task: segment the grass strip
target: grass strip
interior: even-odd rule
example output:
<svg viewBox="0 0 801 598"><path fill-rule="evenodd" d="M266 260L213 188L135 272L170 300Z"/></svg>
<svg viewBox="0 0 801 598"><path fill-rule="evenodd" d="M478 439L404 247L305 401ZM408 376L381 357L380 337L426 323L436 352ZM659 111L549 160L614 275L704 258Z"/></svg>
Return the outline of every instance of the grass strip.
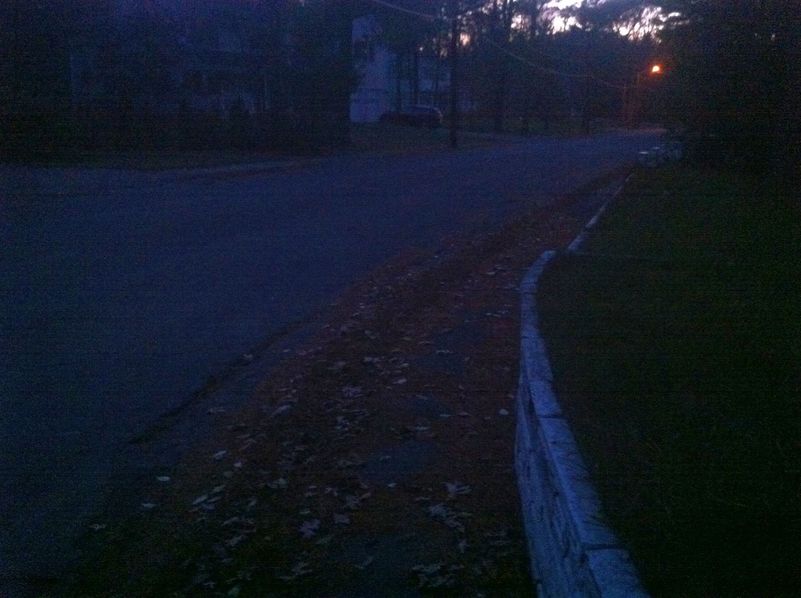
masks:
<svg viewBox="0 0 801 598"><path fill-rule="evenodd" d="M801 561L797 540L801 535L801 408L801 348L801 219L798 207L775 193L769 184L737 176L677 166L657 171L640 171L592 236L583 255L561 257L545 275L538 291L543 331L551 353L557 393L569 417L612 524L630 550L649 591L656 595L796 595Z"/></svg>
<svg viewBox="0 0 801 598"><path fill-rule="evenodd" d="M252 165L259 166L266 164L280 166L300 158L346 154L389 154L440 151L450 150L448 129L443 127L436 129L395 125L386 123L360 123L351 125L351 143L343 147L321 148L301 152L286 150L252 150L220 149L198 150L171 150L167 149L75 152L61 156L43 159L30 163L37 166L129 169L145 171L158 171L178 169L215 168ZM495 135L461 130L459 137L459 148L470 149L518 141L524 138L512 135Z"/></svg>

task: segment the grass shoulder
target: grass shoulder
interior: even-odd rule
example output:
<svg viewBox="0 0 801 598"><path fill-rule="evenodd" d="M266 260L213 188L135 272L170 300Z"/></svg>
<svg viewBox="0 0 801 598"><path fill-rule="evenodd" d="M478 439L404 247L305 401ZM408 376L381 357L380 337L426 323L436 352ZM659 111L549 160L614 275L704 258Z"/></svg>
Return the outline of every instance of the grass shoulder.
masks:
<svg viewBox="0 0 801 598"><path fill-rule="evenodd" d="M386 123L351 124L350 143L344 146L311 146L301 151L286 150L208 149L201 150L177 149L151 149L104 151L66 151L57 155L26 159L24 163L36 166L128 169L144 171L157 171L187 169L204 169L243 166L280 166L313 157L343 154L392 154L450 150L449 129L442 127L436 129L404 126ZM523 140L521 136L492 134L469 131L459 131L459 148L466 149L482 147Z"/></svg>
<svg viewBox="0 0 801 598"><path fill-rule="evenodd" d="M611 523L631 550L647 588L655 595L784 595L796 592L801 562L796 548L801 532L801 466L799 382L801 378L801 302L797 301L801 290L801 215L797 206L781 199L768 184L728 174L677 167L638 173L611 212L598 226L583 255L562 257L542 280L539 295L543 329L552 357L557 392L592 471Z"/></svg>

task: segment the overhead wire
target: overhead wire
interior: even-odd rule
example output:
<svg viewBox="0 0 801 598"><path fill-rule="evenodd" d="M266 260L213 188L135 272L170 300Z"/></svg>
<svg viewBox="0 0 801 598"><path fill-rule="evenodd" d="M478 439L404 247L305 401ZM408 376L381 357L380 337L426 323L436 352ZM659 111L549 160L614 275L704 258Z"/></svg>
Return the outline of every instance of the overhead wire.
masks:
<svg viewBox="0 0 801 598"><path fill-rule="evenodd" d="M535 69L549 74L571 78L585 78L587 74L577 74L564 72L537 64L501 46L489 38L486 38L484 41L488 43L492 46L511 57Z"/></svg>
<svg viewBox="0 0 801 598"><path fill-rule="evenodd" d="M429 20L445 20L450 15L426 13L407 8L393 3L386 0L366 0L380 6L403 13ZM482 0L478 0L480 1L456 14L457 17L466 16L475 11L483 7L486 3Z"/></svg>
<svg viewBox="0 0 801 598"><path fill-rule="evenodd" d="M511 57L535 69L545 73L561 77L579 79L589 78L607 87L624 90L626 86L612 83L603 79L592 73L571 73L550 68L533 62L511 51L487 37L484 41ZM445 16L417 11L383 0L367 0L375 4L399 12L433 21L444 20ZM579 61L551 56L544 52L534 49L536 53L553 60L564 60L578 65ZM464 16L480 8L484 4L482 3L461 12L456 16Z"/></svg>
<svg viewBox="0 0 801 598"><path fill-rule="evenodd" d="M485 41L502 52L534 69L553 75L561 77L579 79L585 79L588 77L605 86L617 89L625 89L627 86L614 84L603 79L592 73L571 73L554 69L537 64L501 46L488 37Z"/></svg>
<svg viewBox="0 0 801 598"><path fill-rule="evenodd" d="M425 13L406 8L383 0L369 0L370 2L396 11L415 16L429 20L440 20L444 17L440 15L436 15L428 13Z"/></svg>

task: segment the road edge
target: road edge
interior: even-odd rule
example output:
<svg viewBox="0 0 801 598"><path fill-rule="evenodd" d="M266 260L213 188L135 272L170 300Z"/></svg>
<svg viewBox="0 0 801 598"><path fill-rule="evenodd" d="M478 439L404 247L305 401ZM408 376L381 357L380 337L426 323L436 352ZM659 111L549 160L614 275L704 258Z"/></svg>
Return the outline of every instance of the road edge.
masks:
<svg viewBox="0 0 801 598"><path fill-rule="evenodd" d="M543 253L528 271L521 284L521 350L519 382L517 396L517 423L515 445L515 465L527 544L537 592L542 596L648 597L629 555L605 521L599 499L553 388L553 376L545 342L540 333L536 296L539 280L548 265L558 254L551 249ZM568 254L577 251L612 201L619 195L625 185L625 181L602 206L567 249Z"/></svg>

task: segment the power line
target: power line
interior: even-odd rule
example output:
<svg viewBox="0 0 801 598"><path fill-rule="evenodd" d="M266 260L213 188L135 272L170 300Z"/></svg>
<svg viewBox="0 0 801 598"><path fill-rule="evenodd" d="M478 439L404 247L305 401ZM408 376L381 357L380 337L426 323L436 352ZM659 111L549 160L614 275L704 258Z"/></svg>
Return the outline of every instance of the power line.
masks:
<svg viewBox="0 0 801 598"><path fill-rule="evenodd" d="M563 62L573 64L583 64L583 62L575 59L565 57L557 56L550 54L535 47L530 47L529 50L541 56L550 60Z"/></svg>
<svg viewBox="0 0 801 598"><path fill-rule="evenodd" d="M380 6L403 13L425 19L434 21L441 20L445 20L446 16L441 14L437 15L429 13L424 13L389 2L386 0L368 0L368 1ZM482 8L485 4L484 0L480 0L475 5L470 7L455 15L458 17L466 16L473 12Z"/></svg>
<svg viewBox="0 0 801 598"><path fill-rule="evenodd" d="M571 78L585 78L586 74L577 74L560 71L543 66L530 61L527 59L518 55L503 47L487 37L484 41L485 41L497 49L517 60L537 70L553 75Z"/></svg>
<svg viewBox="0 0 801 598"><path fill-rule="evenodd" d="M516 54L496 43L488 37L483 40L513 58L539 71L561 77L580 79L584 79L588 77L605 86L616 89L625 89L626 87L609 82L593 74L583 74L569 73L542 66ZM385 0L368 0L372 3L403 13L433 21L444 20L444 16L421 12L406 8L392 3ZM576 64L578 61L566 58L563 59L551 56L544 52L534 49L535 52L547 58L554 60L562 60ZM482 7L483 3L479 2L476 6L468 9L458 14L457 16L464 16Z"/></svg>
<svg viewBox="0 0 801 598"><path fill-rule="evenodd" d="M415 16L429 20L441 20L443 16L426 13L423 13L394 4L390 3L385 0L369 0L370 2L396 11Z"/></svg>
<svg viewBox="0 0 801 598"><path fill-rule="evenodd" d="M588 77L605 86L617 89L625 89L626 86L618 85L607 81L593 74L586 74L570 73L542 66L516 54L496 43L489 38L483 40L513 58L539 71L562 77L578 79L584 79Z"/></svg>
<svg viewBox="0 0 801 598"><path fill-rule="evenodd" d="M591 74L590 77L597 82L605 86L616 89L623 90L627 89L627 85L620 85L609 82L600 78L593 74Z"/></svg>

